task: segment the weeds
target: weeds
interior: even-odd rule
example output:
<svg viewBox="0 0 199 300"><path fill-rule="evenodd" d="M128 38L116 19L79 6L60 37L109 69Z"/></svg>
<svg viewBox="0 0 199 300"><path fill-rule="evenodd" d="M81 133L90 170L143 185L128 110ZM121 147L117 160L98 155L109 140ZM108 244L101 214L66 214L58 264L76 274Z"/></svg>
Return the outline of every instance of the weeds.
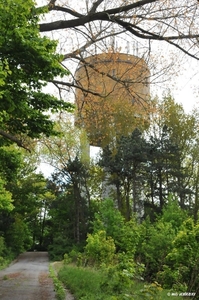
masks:
<svg viewBox="0 0 199 300"><path fill-rule="evenodd" d="M58 279L52 266L50 264L49 272L50 270L50 276L53 280L55 290L57 299L60 300L64 300L65 298L66 297L64 288L62 282Z"/></svg>
<svg viewBox="0 0 199 300"><path fill-rule="evenodd" d="M77 300L169 300L171 298L168 290L163 290L156 282L151 284L147 284L144 282L136 281L132 282L132 284L128 291L126 288L124 292L114 290L115 285L114 284L115 276L109 278L105 276L104 272L98 269L78 267L74 265L70 264L60 269L58 275L59 279L73 294ZM108 288L104 288L104 283L106 279ZM182 300L182 297L178 296L175 300ZM113 287L112 291L110 287Z"/></svg>

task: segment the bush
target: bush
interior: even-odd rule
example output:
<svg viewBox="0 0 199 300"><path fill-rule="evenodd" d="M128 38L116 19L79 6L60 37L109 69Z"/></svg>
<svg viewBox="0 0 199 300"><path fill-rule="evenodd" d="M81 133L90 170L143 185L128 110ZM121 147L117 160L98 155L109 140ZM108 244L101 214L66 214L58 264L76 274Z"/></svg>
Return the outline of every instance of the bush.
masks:
<svg viewBox="0 0 199 300"><path fill-rule="evenodd" d="M5 249L5 245L4 238L0 236L0 256L4 253Z"/></svg>
<svg viewBox="0 0 199 300"><path fill-rule="evenodd" d="M31 234L28 228L28 226L20 216L16 214L14 223L12 224L7 233L7 235L6 239L7 243L15 255L16 256L21 253L31 248L32 241Z"/></svg>
<svg viewBox="0 0 199 300"><path fill-rule="evenodd" d="M99 213L95 214L95 219L93 223L93 229L94 233L98 233L100 231L105 231L107 236L107 237L111 237L114 241L116 248L116 252L130 252L132 255L135 251L139 240L140 231L139 233L139 226L134 218L128 222L127 222L118 210L114 207L114 203L112 199L107 199L102 202L99 211Z"/></svg>
<svg viewBox="0 0 199 300"><path fill-rule="evenodd" d="M158 278L165 288L172 288L177 291L199 292L199 278L198 274L199 266L199 251L198 253L199 245L199 224L194 225L194 221L190 218L185 221L181 229L178 233L173 242L171 251L168 253L163 270L158 274Z"/></svg>
<svg viewBox="0 0 199 300"><path fill-rule="evenodd" d="M125 255L119 254L118 253L117 261L113 267L113 265L102 269L103 271L103 280L101 284L101 286L102 290L106 290L110 294L119 295L128 293L132 288L134 282L133 280L135 276L135 264L133 259Z"/></svg>
<svg viewBox="0 0 199 300"><path fill-rule="evenodd" d="M58 235L58 236L53 239L53 244L49 245L48 248L49 255L50 259L54 261L63 260L64 256L64 254L70 250L71 248L71 246L69 242L66 238L62 238L64 237Z"/></svg>
<svg viewBox="0 0 199 300"><path fill-rule="evenodd" d="M108 265L112 263L114 259L115 254L115 250L116 250L114 242L112 238L106 236L106 232L102 230L98 232L93 234L88 234L87 243L85 250L86 257L88 260L89 264L100 266L102 263L106 265Z"/></svg>
<svg viewBox="0 0 199 300"><path fill-rule="evenodd" d="M132 274L130 275L128 285L123 286L124 280L124 274L122 274L122 269L120 271L113 266L103 269L98 269L84 268L71 265L62 267L58 274L59 278L63 283L71 292L77 300L151 300L168 299L167 297L163 298L160 298L160 293L161 289L158 284L146 285L132 281ZM125 273L125 283L127 277Z"/></svg>
<svg viewBox="0 0 199 300"><path fill-rule="evenodd" d="M180 229L184 220L186 219L186 214L179 206L177 202L170 197L167 205L163 209L162 216L157 219L155 223L151 223L147 218L140 226L140 238L138 246L136 252L136 259L145 265L144 278L149 281L152 282L157 279L157 273L162 271L164 266L167 255L169 254L173 247L172 243Z"/></svg>
<svg viewBox="0 0 199 300"><path fill-rule="evenodd" d="M140 227L142 228L141 232L142 232L139 245L138 244L136 256L137 260L145 265L144 278L149 281L153 281L156 280L156 276L158 271L162 270L163 264L165 263L165 259L172 247L172 242L175 236L175 232L170 223L163 223L162 221L158 221L156 224L152 224L148 221L145 221Z"/></svg>

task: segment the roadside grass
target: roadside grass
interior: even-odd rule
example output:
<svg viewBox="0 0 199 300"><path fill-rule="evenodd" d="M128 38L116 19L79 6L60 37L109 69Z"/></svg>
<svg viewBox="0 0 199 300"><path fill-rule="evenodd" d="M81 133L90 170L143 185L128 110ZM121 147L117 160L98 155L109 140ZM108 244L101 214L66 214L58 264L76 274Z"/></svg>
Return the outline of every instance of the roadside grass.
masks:
<svg viewBox="0 0 199 300"><path fill-rule="evenodd" d="M133 286L133 292L132 290L125 294L121 295L117 293L111 292L103 289L102 284L104 281L104 277L103 273L98 270L90 268L84 268L75 266L70 264L64 266L59 270L58 275L59 280L67 287L74 296L76 300L166 300L171 299L170 291L166 290L158 291L156 289L154 293L154 286L141 282L135 282ZM175 296L175 300L181 300L186 297ZM110 282L113 278L109 278Z"/></svg>
<svg viewBox="0 0 199 300"><path fill-rule="evenodd" d="M0 256L0 270L2 270L9 266L13 261L15 259L14 255L10 255L10 256L5 257L7 258L3 257Z"/></svg>
<svg viewBox="0 0 199 300"><path fill-rule="evenodd" d="M59 300L64 300L66 296L65 290L63 285L61 281L58 279L57 274L55 270L51 264L49 268L50 276L52 278L53 282L56 295L56 298Z"/></svg>
<svg viewBox="0 0 199 300"><path fill-rule="evenodd" d="M111 299L111 295L107 295L107 293L102 291L100 285L101 285L102 277L101 273L93 269L76 267L77 266L66 265L68 266L65 266L59 271L58 276L59 278L62 282L70 291L73 295L74 295L75 299L88 300L106 300Z"/></svg>

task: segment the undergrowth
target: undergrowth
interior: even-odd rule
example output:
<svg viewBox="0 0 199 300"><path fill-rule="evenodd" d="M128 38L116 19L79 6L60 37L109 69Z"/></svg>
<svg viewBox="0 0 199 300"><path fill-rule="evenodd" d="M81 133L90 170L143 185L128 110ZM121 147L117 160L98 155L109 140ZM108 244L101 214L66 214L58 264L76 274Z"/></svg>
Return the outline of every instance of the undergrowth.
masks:
<svg viewBox="0 0 199 300"><path fill-rule="evenodd" d="M104 282L105 278L103 272L99 270L91 268L87 268L79 267L69 264L60 269L58 275L59 279L72 293L74 295L76 300L164 300L172 298L170 293L169 295L169 291L160 289L157 283L150 284L146 284L142 282L134 282L133 286L130 290L123 293L108 289L104 289ZM114 286L113 282L115 278L107 278L107 284L110 286ZM179 296L175 296L175 300L180 300L184 298Z"/></svg>
<svg viewBox="0 0 199 300"><path fill-rule="evenodd" d="M56 274L52 266L51 264L49 268L50 276L53 280L54 288L55 288L56 296L58 300L64 300L65 298L66 297L64 288L62 283L58 278L56 275Z"/></svg>

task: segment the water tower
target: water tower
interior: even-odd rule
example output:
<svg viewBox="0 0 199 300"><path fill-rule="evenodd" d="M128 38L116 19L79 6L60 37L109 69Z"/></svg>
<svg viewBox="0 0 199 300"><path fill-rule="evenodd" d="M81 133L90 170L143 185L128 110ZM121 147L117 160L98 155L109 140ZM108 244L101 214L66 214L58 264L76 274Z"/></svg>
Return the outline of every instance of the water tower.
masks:
<svg viewBox="0 0 199 300"><path fill-rule="evenodd" d="M78 84L83 89L76 89L76 102L77 108L76 125L85 128L89 139L90 145L103 147L121 135L126 135L132 132L139 124L140 127L146 118L150 92L149 85L150 72L146 63L143 58L128 54L115 52L113 52L93 55L85 58L83 63L80 64L76 72L75 77Z"/></svg>

